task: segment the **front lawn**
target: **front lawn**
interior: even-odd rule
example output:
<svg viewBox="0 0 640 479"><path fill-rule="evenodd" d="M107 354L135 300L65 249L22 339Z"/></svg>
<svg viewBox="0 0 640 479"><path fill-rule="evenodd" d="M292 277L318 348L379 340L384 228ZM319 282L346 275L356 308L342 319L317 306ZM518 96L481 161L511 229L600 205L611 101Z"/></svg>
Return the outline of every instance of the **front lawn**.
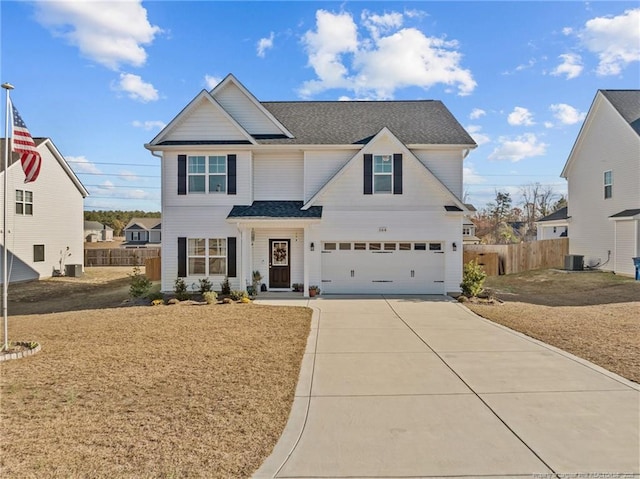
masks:
<svg viewBox="0 0 640 479"><path fill-rule="evenodd" d="M113 308L9 317L10 340L38 341L43 349L32 357L1 363L1 440L0 463L3 477L107 477L128 478L249 477L271 452L287 421L310 325L311 310L304 308L286 308L254 305L235 304L202 306L187 305Z"/></svg>
<svg viewBox="0 0 640 479"><path fill-rule="evenodd" d="M552 270L539 270L524 273L486 278L485 287L491 289L504 303L500 305L465 303L474 312L490 320L504 325L588 360L635 382L640 382L640 283L631 279L604 272L563 272Z"/></svg>

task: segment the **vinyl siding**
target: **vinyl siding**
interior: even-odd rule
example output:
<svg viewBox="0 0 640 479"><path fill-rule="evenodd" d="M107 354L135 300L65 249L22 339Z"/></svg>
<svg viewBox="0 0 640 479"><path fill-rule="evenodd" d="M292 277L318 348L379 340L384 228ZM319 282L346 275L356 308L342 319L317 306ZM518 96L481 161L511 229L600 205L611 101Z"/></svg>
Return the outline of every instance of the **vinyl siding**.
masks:
<svg viewBox="0 0 640 479"><path fill-rule="evenodd" d="M336 150L334 151L306 151L304 157L304 201L306 202L310 199L340 170L357 152L353 150Z"/></svg>
<svg viewBox="0 0 640 479"><path fill-rule="evenodd" d="M233 83L228 83L224 88L216 92L215 98L232 117L248 132L252 134L282 134L282 131Z"/></svg>
<svg viewBox="0 0 640 479"><path fill-rule="evenodd" d="M462 151L458 150L453 151L449 150L431 150L411 150L415 155L451 192L459 198L462 198L463 192L463 170L462 166L463 162Z"/></svg>
<svg viewBox="0 0 640 479"><path fill-rule="evenodd" d="M602 264L602 269L613 270L616 263L614 222L607 218L623 210L640 207L640 138L620 116L610 103L599 94L600 98L595 101L577 143L567 173L568 180L570 247L571 254L584 255L585 264L591 265ZM604 199L603 173L609 170L613 172L613 191L612 198ZM612 253L608 263L604 264L608 257L608 250Z"/></svg>
<svg viewBox="0 0 640 479"><path fill-rule="evenodd" d="M631 276L635 276L635 267L633 262L633 258L638 256L638 221L634 220L614 221L616 240L615 270L617 274L621 274Z"/></svg>
<svg viewBox="0 0 640 479"><path fill-rule="evenodd" d="M64 264L84 264L84 236L83 197L75 185L60 165L56 158L45 144L41 144L39 150L42 156L42 165L38 179L34 182L25 184L23 170L18 162L8 169L8 231L7 240L8 250L15 255L10 278L10 282L51 277L54 269L59 269L61 253L69 247L70 256L65 258ZM33 215L15 215L15 193L16 189L24 190L33 192ZM45 244L45 262L34 262L33 248L37 244ZM3 198L0 198L0 208L4 211ZM0 184L3 180L4 171L0 176Z"/></svg>
<svg viewBox="0 0 640 479"><path fill-rule="evenodd" d="M208 100L203 97L193 111L180 122L163 141L212 140L247 140L246 136L215 106Z"/></svg>
<svg viewBox="0 0 640 479"><path fill-rule="evenodd" d="M283 152L279 153L255 153L253 163L254 201L267 200L290 200L301 201L303 197L303 191L304 185L303 181L304 163L302 153L294 153Z"/></svg>

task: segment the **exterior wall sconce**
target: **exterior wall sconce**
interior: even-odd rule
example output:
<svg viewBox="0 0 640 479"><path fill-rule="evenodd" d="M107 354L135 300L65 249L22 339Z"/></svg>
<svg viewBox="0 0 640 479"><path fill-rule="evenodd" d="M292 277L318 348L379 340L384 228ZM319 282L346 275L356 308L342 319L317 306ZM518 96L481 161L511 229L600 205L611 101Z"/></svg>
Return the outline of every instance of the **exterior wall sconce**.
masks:
<svg viewBox="0 0 640 479"><path fill-rule="evenodd" d="M314 251L315 247L314 243L312 241L310 244L310 251Z"/></svg>
<svg viewBox="0 0 640 479"><path fill-rule="evenodd" d="M453 251L457 251L457 245L454 241L452 244L452 247Z"/></svg>

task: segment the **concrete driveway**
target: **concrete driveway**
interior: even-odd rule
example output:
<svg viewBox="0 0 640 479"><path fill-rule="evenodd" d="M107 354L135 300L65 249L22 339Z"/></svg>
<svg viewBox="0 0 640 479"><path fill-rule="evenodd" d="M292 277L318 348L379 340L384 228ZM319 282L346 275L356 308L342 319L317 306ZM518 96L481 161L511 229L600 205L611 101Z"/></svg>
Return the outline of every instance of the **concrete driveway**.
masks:
<svg viewBox="0 0 640 479"><path fill-rule="evenodd" d="M502 477L525 476L548 477L580 473L579 477L637 477L640 473L640 390L637 385L579 358L478 317L459 304L442 297L335 297L306 300L265 300L264 303L307 305L315 309L314 318L290 419L283 434L270 457L255 474L255 478L350 477Z"/></svg>

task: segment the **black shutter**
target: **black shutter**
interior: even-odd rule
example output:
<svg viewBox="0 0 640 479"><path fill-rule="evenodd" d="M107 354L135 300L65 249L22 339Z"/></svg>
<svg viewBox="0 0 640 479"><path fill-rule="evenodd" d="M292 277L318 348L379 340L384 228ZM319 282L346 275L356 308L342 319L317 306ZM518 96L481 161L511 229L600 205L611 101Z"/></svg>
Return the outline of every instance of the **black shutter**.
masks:
<svg viewBox="0 0 640 479"><path fill-rule="evenodd" d="M178 237L178 278L185 278L187 275L187 237Z"/></svg>
<svg viewBox="0 0 640 479"><path fill-rule="evenodd" d="M373 191L372 192L373 174L373 158L371 154L364 154L364 195L371 195Z"/></svg>
<svg viewBox="0 0 640 479"><path fill-rule="evenodd" d="M236 195L236 154L231 154L227 156L227 194L232 195Z"/></svg>
<svg viewBox="0 0 640 479"><path fill-rule="evenodd" d="M178 155L178 195L187 195L187 159L186 155Z"/></svg>
<svg viewBox="0 0 640 479"><path fill-rule="evenodd" d="M393 194L402 194L403 190L402 177L403 177L402 170L402 164L403 154L393 154Z"/></svg>
<svg viewBox="0 0 640 479"><path fill-rule="evenodd" d="M227 237L227 276L231 278L235 278L237 276L236 263L237 250L236 245L236 237Z"/></svg>

